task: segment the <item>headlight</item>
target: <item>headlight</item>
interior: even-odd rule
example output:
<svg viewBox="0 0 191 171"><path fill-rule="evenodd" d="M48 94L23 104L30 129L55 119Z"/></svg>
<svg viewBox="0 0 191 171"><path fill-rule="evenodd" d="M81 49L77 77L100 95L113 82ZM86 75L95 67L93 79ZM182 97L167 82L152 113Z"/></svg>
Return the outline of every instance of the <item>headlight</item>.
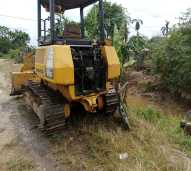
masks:
<svg viewBox="0 0 191 171"><path fill-rule="evenodd" d="M46 65L46 76L51 79L53 79L53 72L54 62L53 55L54 57L53 48L48 48L48 53Z"/></svg>

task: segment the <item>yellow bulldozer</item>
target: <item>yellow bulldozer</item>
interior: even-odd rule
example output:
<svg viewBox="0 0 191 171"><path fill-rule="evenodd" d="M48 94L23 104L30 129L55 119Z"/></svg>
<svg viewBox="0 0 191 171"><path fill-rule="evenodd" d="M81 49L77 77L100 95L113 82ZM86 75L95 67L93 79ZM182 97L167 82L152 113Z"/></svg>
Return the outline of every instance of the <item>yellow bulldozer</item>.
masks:
<svg viewBox="0 0 191 171"><path fill-rule="evenodd" d="M38 47L33 58L33 54L28 54L24 57L24 61L20 72L16 72L12 73L12 89L11 96L23 94L27 104L32 108L39 118L40 122L39 126L42 131L48 134L50 134L63 129L65 125L65 121L70 117L72 109L77 103L84 107L85 111L92 113L101 112L105 115L113 115L120 104L120 99L117 87L120 74L120 66L119 59L111 41L106 40L104 26L104 17L103 0L37 0L38 4ZM89 40L85 38L84 13L84 8L98 1L99 5L99 40ZM76 25L71 27L71 24L65 25L63 29L63 34L58 34L56 25L58 25L56 18L57 14L62 13L67 10L79 8L79 13L81 20L79 27ZM45 19L42 19L42 7L48 12L49 17Z"/></svg>

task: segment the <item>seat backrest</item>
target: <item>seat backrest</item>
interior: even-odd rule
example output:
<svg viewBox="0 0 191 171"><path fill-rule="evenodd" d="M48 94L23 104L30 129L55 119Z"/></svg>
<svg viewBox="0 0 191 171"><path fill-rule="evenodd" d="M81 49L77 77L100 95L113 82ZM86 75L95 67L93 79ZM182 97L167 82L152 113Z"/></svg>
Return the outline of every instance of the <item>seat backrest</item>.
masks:
<svg viewBox="0 0 191 171"><path fill-rule="evenodd" d="M64 29L64 37L67 38L80 38L80 25L78 24L73 23L69 24L65 24Z"/></svg>

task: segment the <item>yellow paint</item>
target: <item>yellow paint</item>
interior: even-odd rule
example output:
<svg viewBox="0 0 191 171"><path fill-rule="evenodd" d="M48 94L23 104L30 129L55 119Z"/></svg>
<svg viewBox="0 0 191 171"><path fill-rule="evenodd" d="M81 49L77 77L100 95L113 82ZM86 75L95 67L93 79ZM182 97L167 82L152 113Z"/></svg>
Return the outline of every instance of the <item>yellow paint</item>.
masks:
<svg viewBox="0 0 191 171"><path fill-rule="evenodd" d="M75 95L74 66L70 46L64 45L53 45L49 46L40 47L36 50L35 65L35 71L39 77L43 80L46 85L56 91L59 91L69 102L73 102L73 101L81 103L88 112L94 112L95 110L98 107L97 100L99 96L100 105L99 103L99 108L102 108L103 104L102 105L103 102L102 95L107 93L108 92L93 93L87 96L77 96ZM108 76L106 86L108 91L110 88L110 82L113 80L118 78L120 74L120 65L119 60L117 54L115 50L112 46L109 46L109 41L107 46L102 47L102 54L107 64L108 68L107 72ZM51 48L53 60L53 78L48 78L46 75L46 66L50 48Z"/></svg>
<svg viewBox="0 0 191 171"><path fill-rule="evenodd" d="M20 91L27 81L30 80L38 81L39 79L36 74L33 74L35 73L31 71L28 71L24 72L13 72L12 75L12 92L16 91Z"/></svg>
<svg viewBox="0 0 191 171"><path fill-rule="evenodd" d="M23 63L21 68L21 72L28 71L30 71L34 69L34 61L33 54L31 53L27 53L27 54L23 56Z"/></svg>
<svg viewBox="0 0 191 171"><path fill-rule="evenodd" d="M54 52L55 54L54 68L55 66L54 74L54 78L56 83L60 84L69 85L74 84L74 66L72 57L71 50L69 46L55 46Z"/></svg>
<svg viewBox="0 0 191 171"><path fill-rule="evenodd" d="M112 46L112 40L110 39L106 39L105 41L105 45L108 46Z"/></svg>
<svg viewBox="0 0 191 171"><path fill-rule="evenodd" d="M108 71L107 72L108 76L108 80L110 80L114 79L119 78L120 74L120 64L119 59L116 52L115 48L111 46L104 46L102 47L102 51L103 57L104 57L108 67Z"/></svg>
<svg viewBox="0 0 191 171"><path fill-rule="evenodd" d="M97 101L97 96L96 95L94 96L84 97L79 101L84 107L86 111L91 112L95 112L96 107L98 106Z"/></svg>
<svg viewBox="0 0 191 171"><path fill-rule="evenodd" d="M44 66L44 64L35 64L35 73L39 73L36 75L39 75L39 77L42 77L43 79L45 71Z"/></svg>
<svg viewBox="0 0 191 171"><path fill-rule="evenodd" d="M42 79L52 83L53 84L57 84L66 86L67 85L73 85L74 83L74 66L71 51L70 46L62 45L51 45L53 46L49 46L41 47L36 50L35 63L35 70L36 72ZM53 52L53 78L48 78L46 75L46 67L48 55L48 52L49 48L52 48Z"/></svg>
<svg viewBox="0 0 191 171"><path fill-rule="evenodd" d="M102 47L102 54L107 64L108 68L107 72L108 76L106 84L107 89L105 92L93 93L86 96L76 96L75 92L74 67L72 55L70 46L64 45L53 45L41 47L37 48L35 58L35 64L32 54L28 54L24 57L24 61L20 72L16 72L12 73L12 91L20 91L25 84L28 80L39 81L43 80L44 84L56 91L58 91L67 99L69 103L76 102L81 103L88 112L95 112L95 108L103 109L103 95L107 93L111 86L110 86L113 79L117 79L120 74L120 67L119 60L117 54L115 50L111 45L111 41L107 41L107 46ZM52 71L53 75L52 79L47 77L46 68L48 55L52 55L53 60L52 67L53 65ZM66 105L63 109L66 113L66 117L69 117L70 113L70 105ZM50 52L51 49L51 54ZM35 65L35 70L34 68Z"/></svg>

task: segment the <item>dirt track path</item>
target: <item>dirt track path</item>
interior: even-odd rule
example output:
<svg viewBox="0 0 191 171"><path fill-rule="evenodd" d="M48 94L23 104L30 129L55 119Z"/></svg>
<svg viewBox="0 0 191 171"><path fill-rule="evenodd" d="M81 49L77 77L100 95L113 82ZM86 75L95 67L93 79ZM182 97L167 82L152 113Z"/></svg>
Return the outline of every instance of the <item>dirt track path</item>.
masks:
<svg viewBox="0 0 191 171"><path fill-rule="evenodd" d="M62 170L63 166L58 165L58 164L49 153L49 143L48 138L45 137L38 131L37 126L38 121L33 112L26 108L26 106L24 105L22 97L9 97L10 87L10 72L18 70L19 66L14 64L13 65L13 61L0 59L0 118L1 116L0 123L0 170L2 169L7 170L11 167L16 167L12 169L18 169L21 161L26 164L29 160L31 164L28 166L32 165L33 170L41 170L45 171ZM11 164L16 163L17 164Z"/></svg>

